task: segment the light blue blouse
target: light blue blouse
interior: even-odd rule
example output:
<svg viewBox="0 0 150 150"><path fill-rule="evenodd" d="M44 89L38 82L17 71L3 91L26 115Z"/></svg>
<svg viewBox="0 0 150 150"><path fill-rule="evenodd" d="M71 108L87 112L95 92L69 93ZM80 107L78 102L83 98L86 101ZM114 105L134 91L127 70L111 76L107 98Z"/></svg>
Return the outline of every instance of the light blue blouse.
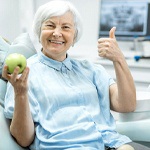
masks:
<svg viewBox="0 0 150 150"><path fill-rule="evenodd" d="M105 145L112 147L117 147L123 144L127 143L132 141L128 137L118 134L115 130L115 122L110 112L109 95L109 86L115 82L108 74L105 69L101 65L97 66L85 60L78 60L72 59L68 56L63 62L59 62L51 59L47 57L41 52L28 59L28 66L30 67L29 80L29 93L30 108L36 128L36 136L34 141L30 147L33 150L86 150L103 150ZM6 117L11 119L13 114L14 108L14 95L12 86L9 83L5 99L5 110L4 112Z"/></svg>

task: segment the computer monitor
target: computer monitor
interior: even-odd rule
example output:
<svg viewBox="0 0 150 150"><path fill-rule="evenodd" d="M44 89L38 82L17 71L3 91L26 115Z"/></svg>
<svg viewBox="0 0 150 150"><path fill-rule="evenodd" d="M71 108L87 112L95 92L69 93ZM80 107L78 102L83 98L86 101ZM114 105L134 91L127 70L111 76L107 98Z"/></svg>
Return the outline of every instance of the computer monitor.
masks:
<svg viewBox="0 0 150 150"><path fill-rule="evenodd" d="M132 40L137 37L141 37L150 36L150 5L147 1L141 0L142 1L137 0L131 1L133 0L127 1L129 0L101 0L100 16L99 33L99 37L105 37L109 36L109 32L112 27L114 26L116 27L116 31L115 34L117 38L117 40L121 40L125 41Z"/></svg>

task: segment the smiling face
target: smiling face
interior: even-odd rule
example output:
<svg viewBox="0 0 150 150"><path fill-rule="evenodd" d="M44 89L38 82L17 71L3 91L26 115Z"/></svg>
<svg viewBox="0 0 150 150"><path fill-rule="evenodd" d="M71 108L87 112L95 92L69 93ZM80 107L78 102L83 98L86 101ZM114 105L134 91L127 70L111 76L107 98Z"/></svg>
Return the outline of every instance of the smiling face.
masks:
<svg viewBox="0 0 150 150"><path fill-rule="evenodd" d="M73 16L71 12L66 12L64 15L55 17L52 17L44 22L43 23L41 29L40 41L43 47L42 51L46 56L55 60L62 61L66 58L66 53L72 44L73 45L75 34L75 28Z"/></svg>

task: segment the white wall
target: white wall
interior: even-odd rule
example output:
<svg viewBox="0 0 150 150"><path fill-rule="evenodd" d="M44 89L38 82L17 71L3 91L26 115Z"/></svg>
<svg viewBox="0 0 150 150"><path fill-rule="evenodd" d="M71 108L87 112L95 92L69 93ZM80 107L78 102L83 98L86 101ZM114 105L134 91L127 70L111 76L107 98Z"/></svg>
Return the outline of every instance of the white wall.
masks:
<svg viewBox="0 0 150 150"><path fill-rule="evenodd" d="M33 4L32 6L33 0L24 0L26 1L18 0L0 0L0 35L1 36L9 40L9 41L13 41L14 39L15 38L23 32L25 32L29 30L31 26L31 22L33 18Z"/></svg>
<svg viewBox="0 0 150 150"><path fill-rule="evenodd" d="M19 13L18 14L19 10L19 0L0 0L0 36L7 38L9 39L7 40L12 40L14 38L19 34L21 30L20 30Z"/></svg>

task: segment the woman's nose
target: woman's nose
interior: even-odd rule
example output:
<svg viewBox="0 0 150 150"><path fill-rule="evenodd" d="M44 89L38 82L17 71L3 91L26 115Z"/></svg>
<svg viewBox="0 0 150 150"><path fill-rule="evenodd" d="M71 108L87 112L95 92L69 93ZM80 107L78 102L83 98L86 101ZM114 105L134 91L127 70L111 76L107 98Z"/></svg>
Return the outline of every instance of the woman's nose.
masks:
<svg viewBox="0 0 150 150"><path fill-rule="evenodd" d="M53 34L53 36L57 38L62 36L61 29L57 28L55 28Z"/></svg>

